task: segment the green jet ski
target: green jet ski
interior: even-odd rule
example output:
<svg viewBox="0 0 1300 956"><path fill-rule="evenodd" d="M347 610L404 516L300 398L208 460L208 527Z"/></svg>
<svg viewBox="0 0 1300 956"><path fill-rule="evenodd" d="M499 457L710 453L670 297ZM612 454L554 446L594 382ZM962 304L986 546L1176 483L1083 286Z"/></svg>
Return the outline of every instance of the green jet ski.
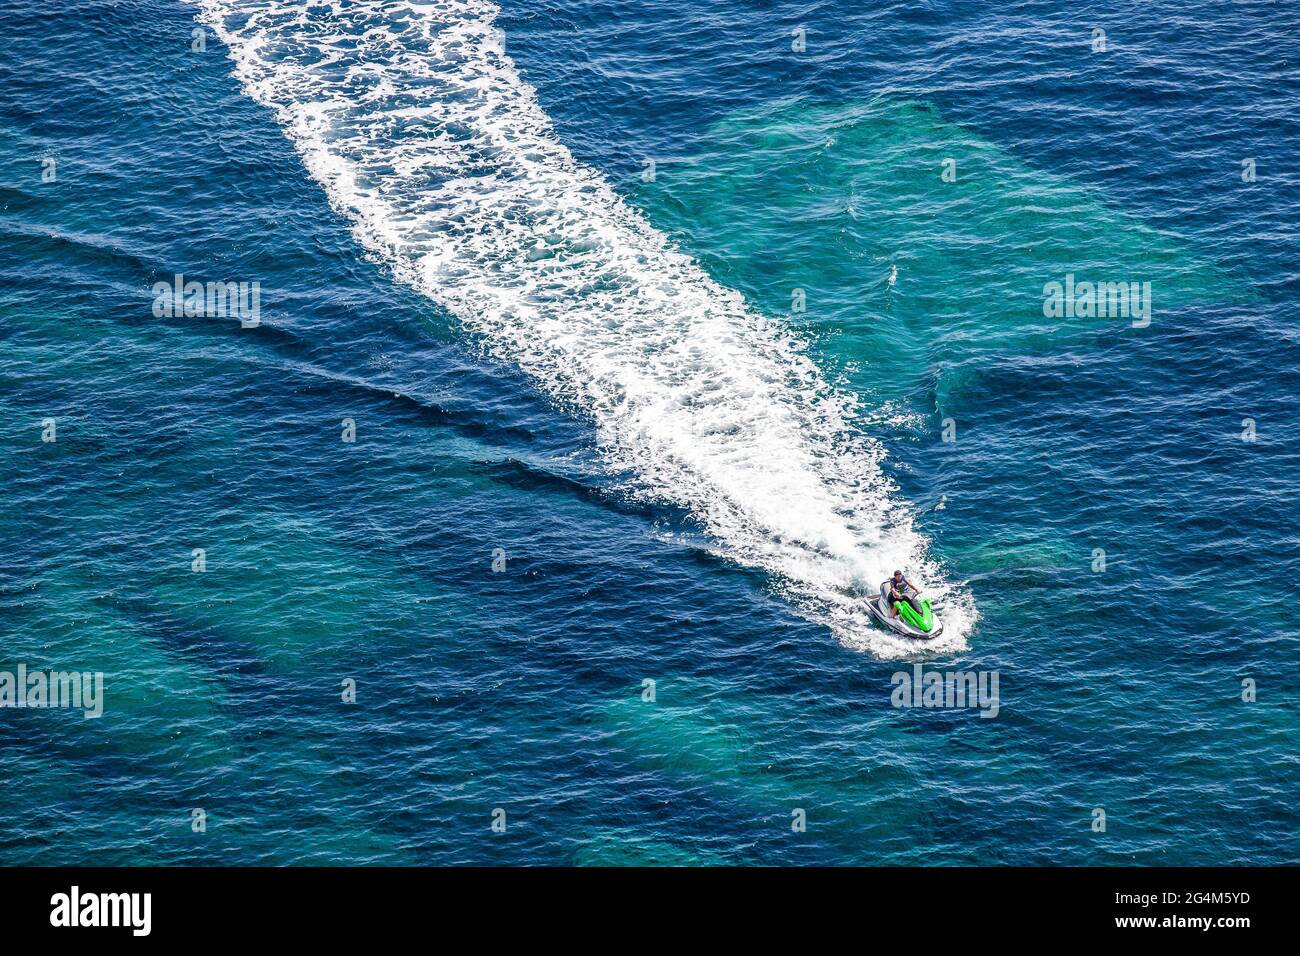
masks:
<svg viewBox="0 0 1300 956"><path fill-rule="evenodd" d="M895 603L899 614L892 616L889 602L890 580L881 585L879 598L868 602L868 609L888 628L904 636L919 640L928 640L941 635L944 625L934 613L929 599L918 599L914 588L905 599Z"/></svg>

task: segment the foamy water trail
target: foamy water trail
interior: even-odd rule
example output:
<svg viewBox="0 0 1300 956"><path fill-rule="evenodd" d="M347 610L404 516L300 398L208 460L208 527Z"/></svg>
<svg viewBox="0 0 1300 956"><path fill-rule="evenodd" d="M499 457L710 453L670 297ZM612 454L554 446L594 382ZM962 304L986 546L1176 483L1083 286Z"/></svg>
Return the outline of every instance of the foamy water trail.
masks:
<svg viewBox="0 0 1300 956"><path fill-rule="evenodd" d="M558 140L534 93L505 54L494 5L481 0L293 4L267 0L200 0L202 16L229 48L236 76L247 94L273 111L336 209L352 220L357 241L390 264L395 274L452 312L498 356L519 365L557 400L594 418L603 454L613 469L635 476L633 491L684 505L704 524L723 555L764 571L804 614L831 627L842 641L886 657L917 653L918 647L872 626L860 598L896 567L910 569L940 606L948 631L926 653L962 650L976 615L968 594L945 583L880 467L882 449L855 429L853 400L831 388L796 336L747 307L739 293L719 285L618 196L599 172L580 165Z"/></svg>

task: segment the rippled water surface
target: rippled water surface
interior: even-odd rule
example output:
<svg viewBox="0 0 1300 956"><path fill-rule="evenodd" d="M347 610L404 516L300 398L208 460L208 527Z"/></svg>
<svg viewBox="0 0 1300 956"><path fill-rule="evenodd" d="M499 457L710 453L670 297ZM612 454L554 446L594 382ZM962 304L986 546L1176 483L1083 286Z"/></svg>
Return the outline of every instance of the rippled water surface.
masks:
<svg viewBox="0 0 1300 956"><path fill-rule="evenodd" d="M0 860L6 863L1031 864L1296 863L1297 815L1298 487L1297 254L1300 43L1285 4L580 2L70 2L59 14L0 0L0 623L0 669L103 671L105 714L0 707ZM922 646L885 633L862 600L896 566L924 583L947 627ZM998 710L893 707L894 674L913 668L998 675ZM1150 318L1045 315L1044 288L1076 281L1151 283ZM260 284L258 321L154 308L173 277Z"/></svg>

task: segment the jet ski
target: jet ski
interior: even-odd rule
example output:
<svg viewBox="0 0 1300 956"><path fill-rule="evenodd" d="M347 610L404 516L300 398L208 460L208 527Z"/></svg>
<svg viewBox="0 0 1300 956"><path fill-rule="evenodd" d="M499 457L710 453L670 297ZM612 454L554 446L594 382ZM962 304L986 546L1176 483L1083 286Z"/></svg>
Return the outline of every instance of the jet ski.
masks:
<svg viewBox="0 0 1300 956"><path fill-rule="evenodd" d="M897 603L898 615L892 617L888 597L891 583L887 580L881 586L878 597L867 602L867 607L886 627L899 634L917 640L928 640L939 636L943 630L943 624L933 612L929 598L918 600L914 593L908 595L906 599Z"/></svg>

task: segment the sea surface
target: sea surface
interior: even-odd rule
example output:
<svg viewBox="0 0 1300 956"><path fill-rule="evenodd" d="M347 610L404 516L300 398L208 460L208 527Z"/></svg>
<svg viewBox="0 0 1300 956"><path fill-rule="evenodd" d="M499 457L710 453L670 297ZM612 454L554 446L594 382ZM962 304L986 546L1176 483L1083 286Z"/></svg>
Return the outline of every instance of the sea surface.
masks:
<svg viewBox="0 0 1300 956"><path fill-rule="evenodd" d="M75 0L52 7L0 0L0 668L104 673L104 712L0 707L0 864L1300 864L1300 610L1300 308L1300 38L1288 3L766 2ZM869 619L864 600L895 567L923 586L946 626L927 644L892 636ZM915 669L997 680L996 706L898 707L897 676ZM1149 315L1053 313L1048 290L1068 281L1149 288ZM258 283L244 313L185 307L184 283Z"/></svg>

